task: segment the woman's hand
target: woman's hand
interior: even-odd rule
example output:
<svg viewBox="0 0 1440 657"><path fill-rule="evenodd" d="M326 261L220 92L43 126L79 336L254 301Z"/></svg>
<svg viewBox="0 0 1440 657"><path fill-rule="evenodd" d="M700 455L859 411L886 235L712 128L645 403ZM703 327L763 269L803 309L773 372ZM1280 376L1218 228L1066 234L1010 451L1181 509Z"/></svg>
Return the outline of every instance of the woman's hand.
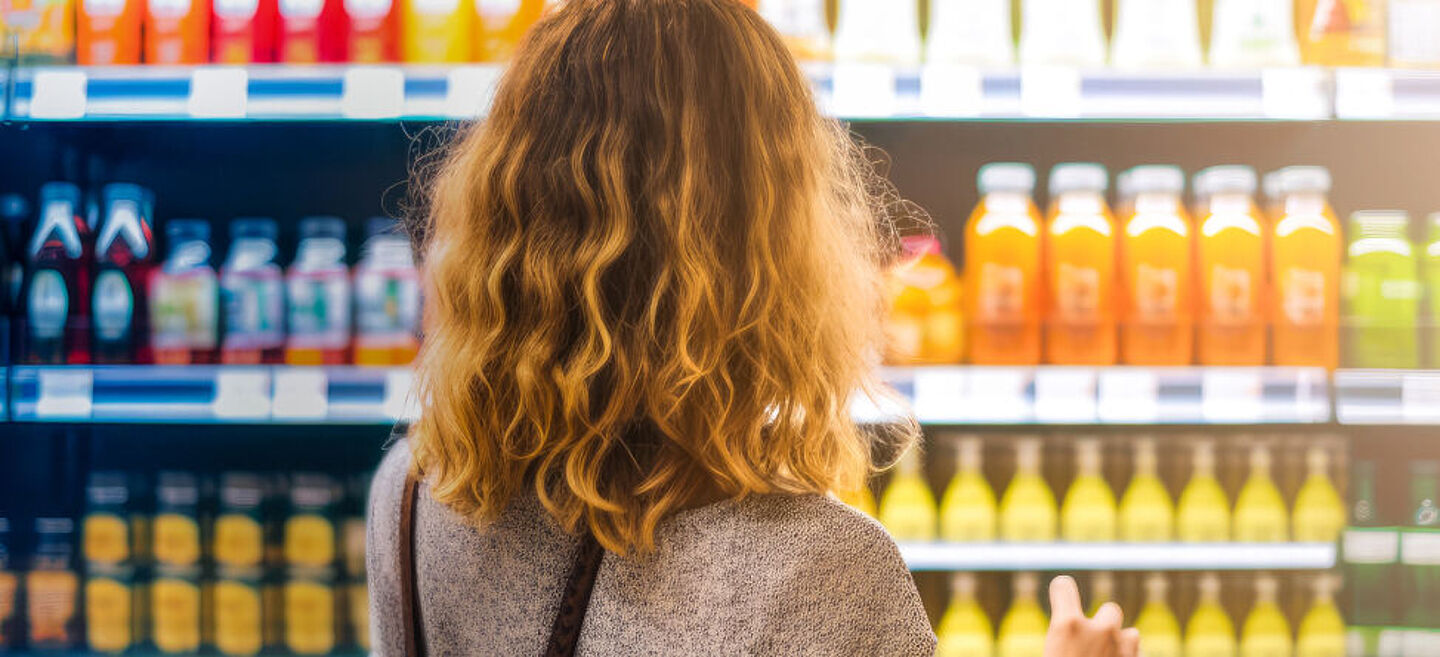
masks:
<svg viewBox="0 0 1440 657"><path fill-rule="evenodd" d="M1120 607L1112 602L1105 603L1091 619L1084 615L1077 584L1069 576L1060 576L1053 579L1050 585L1051 619L1044 650L1044 657L1138 657L1139 633L1136 628L1122 629L1123 613Z"/></svg>

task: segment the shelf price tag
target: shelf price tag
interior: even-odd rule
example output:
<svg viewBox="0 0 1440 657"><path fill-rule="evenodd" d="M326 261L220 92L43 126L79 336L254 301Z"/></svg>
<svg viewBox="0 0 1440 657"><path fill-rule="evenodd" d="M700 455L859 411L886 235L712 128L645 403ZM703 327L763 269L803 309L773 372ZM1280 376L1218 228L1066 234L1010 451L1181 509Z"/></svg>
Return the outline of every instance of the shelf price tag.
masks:
<svg viewBox="0 0 1440 657"><path fill-rule="evenodd" d="M30 101L29 116L34 119L52 119L63 120L83 118L86 114L88 81L86 72L78 70L40 70L35 72L32 83L32 92Z"/></svg>
<svg viewBox="0 0 1440 657"><path fill-rule="evenodd" d="M1341 541L1341 559L1344 563L1367 564L1384 564L1397 562L1399 558L1399 533L1391 529L1348 529L1343 533Z"/></svg>
<svg viewBox="0 0 1440 657"><path fill-rule="evenodd" d="M402 115L404 100L404 75L399 69L386 67L356 67L345 70L340 110L343 117L354 119L377 119L396 118Z"/></svg>
<svg viewBox="0 0 1440 657"><path fill-rule="evenodd" d="M1100 372L1098 379L1098 416L1103 422L1141 424L1154 423L1160 420L1159 386L1158 377L1153 370L1133 368L1109 368Z"/></svg>
<svg viewBox="0 0 1440 657"><path fill-rule="evenodd" d="M1032 66L1022 69L1020 77L1020 95L1021 111L1025 116L1045 118L1075 118L1080 117L1083 97L1082 77L1078 69L1062 66Z"/></svg>
<svg viewBox="0 0 1440 657"><path fill-rule="evenodd" d="M965 420L966 372L959 368L923 368L915 372L913 381L914 391L913 406L917 419L923 423L957 423Z"/></svg>
<svg viewBox="0 0 1440 657"><path fill-rule="evenodd" d="M1440 565L1440 531L1408 529L1400 534L1400 562L1405 565L1420 566L1435 566Z"/></svg>
<svg viewBox="0 0 1440 657"><path fill-rule="evenodd" d="M215 395L212 405L214 416L221 419L264 419L270 416L272 399L271 394L270 377L265 370L250 368L230 368L222 367L216 372L215 383Z"/></svg>
<svg viewBox="0 0 1440 657"><path fill-rule="evenodd" d="M1046 368L1037 371L1035 377L1035 417L1038 422L1083 424L1096 422L1098 409L1097 398L1097 371L1087 368Z"/></svg>
<svg viewBox="0 0 1440 657"><path fill-rule="evenodd" d="M1214 368L1205 370L1202 377L1201 402L1202 417L1206 422L1221 423L1252 423L1261 421L1264 417L1263 380L1261 370L1248 368Z"/></svg>
<svg viewBox="0 0 1440 657"><path fill-rule="evenodd" d="M248 72L242 67L198 67L192 74L190 84L190 93L187 103L187 109L191 117L224 119L243 118L247 117L248 93Z"/></svg>
<svg viewBox="0 0 1440 657"><path fill-rule="evenodd" d="M35 413L38 418L53 419L82 419L91 417L93 406L93 371L86 369L55 368L38 370L38 396L35 406Z"/></svg>
<svg viewBox="0 0 1440 657"><path fill-rule="evenodd" d="M1023 368L982 367L971 369L968 374L964 399L964 410L967 420L983 423L998 423L1025 422L1032 419L1032 411L1028 391L1031 378L1031 370Z"/></svg>
<svg viewBox="0 0 1440 657"><path fill-rule="evenodd" d="M456 118L473 118L485 115L488 111L496 87L503 71L501 66L461 66L450 70L447 75L447 89L445 103L445 111L448 116Z"/></svg>
<svg viewBox="0 0 1440 657"><path fill-rule="evenodd" d="M1384 119L1392 117L1395 113L1395 100L1393 79L1389 71L1381 69L1355 68L1340 68L1335 71L1335 113L1338 118L1347 119Z"/></svg>
<svg viewBox="0 0 1440 657"><path fill-rule="evenodd" d="M847 63L836 65L833 70L833 90L831 102L831 114L843 118L887 118L895 115L898 104L895 70L887 65L863 63Z"/></svg>
<svg viewBox="0 0 1440 657"><path fill-rule="evenodd" d="M292 369L278 369L274 375L274 395L273 416L277 418L290 419L324 419L328 414L328 378L323 370L308 368L296 368Z"/></svg>
<svg viewBox="0 0 1440 657"><path fill-rule="evenodd" d="M933 64L925 67L921 73L921 109L925 115L933 117L962 118L980 116L983 110L983 77L980 71L974 67L953 65Z"/></svg>
<svg viewBox="0 0 1440 657"><path fill-rule="evenodd" d="M1420 373L1407 373L1402 377L1401 398L1401 416L1405 422L1424 422L1440 420L1440 376Z"/></svg>
<svg viewBox="0 0 1440 657"><path fill-rule="evenodd" d="M385 378L384 397L381 410L385 417L392 420L413 420L419 417L420 405L413 392L413 373L408 369L396 369L387 372Z"/></svg>
<svg viewBox="0 0 1440 657"><path fill-rule="evenodd" d="M1312 120L1327 118L1330 112L1324 70L1318 67L1266 69L1262 74L1262 110L1265 117L1275 119Z"/></svg>

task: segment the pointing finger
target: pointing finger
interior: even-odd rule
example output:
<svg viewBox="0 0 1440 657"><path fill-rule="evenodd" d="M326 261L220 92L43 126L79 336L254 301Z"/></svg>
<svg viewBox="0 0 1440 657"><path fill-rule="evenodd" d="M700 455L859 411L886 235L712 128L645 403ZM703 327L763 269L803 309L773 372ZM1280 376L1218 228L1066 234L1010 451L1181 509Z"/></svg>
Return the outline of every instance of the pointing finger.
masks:
<svg viewBox="0 0 1440 657"><path fill-rule="evenodd" d="M1132 627L1125 630L1121 633L1118 648L1118 657L1138 657L1139 653L1139 649L1140 633L1138 629Z"/></svg>
<svg viewBox="0 0 1440 657"><path fill-rule="evenodd" d="M1123 623L1123 612L1119 605L1113 602L1106 602L1096 613L1093 620L1095 626L1101 629L1118 631Z"/></svg>
<svg viewBox="0 0 1440 657"><path fill-rule="evenodd" d="M1078 587L1074 579L1068 576L1057 576L1052 581L1049 588L1052 622L1056 619L1065 619L1083 617L1083 610L1081 605Z"/></svg>

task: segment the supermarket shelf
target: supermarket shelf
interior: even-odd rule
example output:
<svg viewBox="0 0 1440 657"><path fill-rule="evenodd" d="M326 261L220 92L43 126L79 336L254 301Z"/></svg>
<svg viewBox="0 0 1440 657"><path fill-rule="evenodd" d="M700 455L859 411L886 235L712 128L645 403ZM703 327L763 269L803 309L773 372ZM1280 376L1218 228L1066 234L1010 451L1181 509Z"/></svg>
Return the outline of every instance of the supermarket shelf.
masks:
<svg viewBox="0 0 1440 657"><path fill-rule="evenodd" d="M1429 425L1440 424L1440 371L1404 370L1337 370L1334 377L1336 418L1339 423L1351 425Z"/></svg>
<svg viewBox="0 0 1440 657"><path fill-rule="evenodd" d="M1322 570L1336 566L1336 546L1326 543L1224 544L1042 543L901 543L899 547L902 557L912 571L1068 571L1103 570L1132 571L1165 570Z"/></svg>
<svg viewBox="0 0 1440 657"><path fill-rule="evenodd" d="M1362 120L1440 120L1440 71L1368 69L1338 69L1334 72L1335 90L1335 113L1338 118Z"/></svg>

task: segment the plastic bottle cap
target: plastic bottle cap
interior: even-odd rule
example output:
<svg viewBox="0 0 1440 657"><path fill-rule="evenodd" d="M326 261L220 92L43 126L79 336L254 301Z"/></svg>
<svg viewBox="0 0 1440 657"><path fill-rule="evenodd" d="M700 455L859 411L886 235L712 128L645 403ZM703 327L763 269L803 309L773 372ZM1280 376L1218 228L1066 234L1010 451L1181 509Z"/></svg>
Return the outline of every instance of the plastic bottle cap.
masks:
<svg viewBox="0 0 1440 657"><path fill-rule="evenodd" d="M64 517L37 517L34 522L34 529L36 534L63 534L73 532L73 519Z"/></svg>
<svg viewBox="0 0 1440 657"><path fill-rule="evenodd" d="M1169 580L1161 573L1156 572L1148 575L1145 580L1145 588L1147 601L1152 602L1162 602L1166 600L1169 587Z"/></svg>
<svg viewBox="0 0 1440 657"><path fill-rule="evenodd" d="M1257 175L1253 167L1237 165L1213 166L1196 173L1193 185L1197 195L1202 197L1214 194L1235 193L1254 194L1257 184Z"/></svg>
<svg viewBox="0 0 1440 657"><path fill-rule="evenodd" d="M1126 172L1132 194L1153 193L1166 193L1179 194L1183 193L1185 185L1185 177L1183 171L1178 167L1170 165L1145 165L1135 167Z"/></svg>
<svg viewBox="0 0 1440 657"><path fill-rule="evenodd" d="M1352 213L1350 217L1352 236L1369 237L1396 237L1403 238L1407 237L1409 230L1409 214L1402 210L1364 210Z"/></svg>
<svg viewBox="0 0 1440 657"><path fill-rule="evenodd" d="M898 472L906 474L918 474L920 471L920 456L918 447L913 446L901 456L898 462Z"/></svg>
<svg viewBox="0 0 1440 657"><path fill-rule="evenodd" d="M1267 575L1263 575L1256 578L1256 589L1257 603L1273 603L1276 599L1278 591L1278 582L1274 577Z"/></svg>
<svg viewBox="0 0 1440 657"><path fill-rule="evenodd" d="M1332 179L1329 170L1324 167L1316 166L1290 166L1273 173L1280 194L1285 195L1300 193L1329 193L1332 187Z"/></svg>
<svg viewBox="0 0 1440 657"><path fill-rule="evenodd" d="M1108 186L1108 175L1103 165L1092 163L1061 163L1052 168L1049 179L1049 191L1052 196L1074 191L1083 191L1104 192Z"/></svg>
<svg viewBox="0 0 1440 657"><path fill-rule="evenodd" d="M981 195L993 192L1012 192L1032 194L1035 186L1036 176L1033 168L1030 164L1005 162L988 164L981 167L977 176L977 185Z"/></svg>
<svg viewBox="0 0 1440 657"><path fill-rule="evenodd" d="M1014 598L1019 599L1033 599L1038 589L1038 576L1032 572L1022 572L1014 574L1013 584Z"/></svg>
<svg viewBox="0 0 1440 657"><path fill-rule="evenodd" d="M210 224L204 219L172 219L166 223L166 235L171 244L188 241L205 241L209 239L211 234Z"/></svg>
<svg viewBox="0 0 1440 657"><path fill-rule="evenodd" d="M1135 195L1132 179L1133 169L1123 171L1116 175L1115 180L1115 185L1117 198L1122 199L1127 199Z"/></svg>
<svg viewBox="0 0 1440 657"><path fill-rule="evenodd" d="M331 238L343 241L346 235L346 225L340 218L331 216L318 216L316 217L308 217L301 220L299 227L301 239L322 238Z"/></svg>
<svg viewBox="0 0 1440 657"><path fill-rule="evenodd" d="M1020 470L1038 471L1040 467L1041 451L1041 443L1039 439L1035 438L1026 438L1016 441L1017 459L1017 465Z"/></svg>
<svg viewBox="0 0 1440 657"><path fill-rule="evenodd" d="M249 238L275 240L277 233L276 223L273 219L248 217L235 219L230 225L230 235L232 240Z"/></svg>
<svg viewBox="0 0 1440 657"><path fill-rule="evenodd" d="M49 182L41 186L39 196L42 203L54 200L69 201L78 209L81 196L80 188L73 183L63 182Z"/></svg>
<svg viewBox="0 0 1440 657"><path fill-rule="evenodd" d="M1318 446L1312 446L1307 451L1307 467L1311 475L1328 475L1329 465L1329 455L1325 448Z"/></svg>
<svg viewBox="0 0 1440 657"><path fill-rule="evenodd" d="M1261 180L1262 191L1267 200L1273 201L1278 199L1282 196L1279 170L1266 173Z"/></svg>
<svg viewBox="0 0 1440 657"><path fill-rule="evenodd" d="M1250 466L1252 471L1252 475L1264 472L1268 473L1272 463L1270 451L1267 446L1259 445L1252 447L1250 458Z"/></svg>
<svg viewBox="0 0 1440 657"><path fill-rule="evenodd" d="M950 583L952 597L960 599L971 599L975 597L977 585L976 579L974 573L966 572L957 572L952 575Z"/></svg>
<svg viewBox="0 0 1440 657"><path fill-rule="evenodd" d="M0 217L7 221L13 221L17 222L22 221L29 215L29 204L25 197L18 194L6 194L0 196Z"/></svg>
<svg viewBox="0 0 1440 657"><path fill-rule="evenodd" d="M1106 571L1100 571L1093 574L1091 578L1090 587L1091 592L1095 599L1103 601L1109 601L1113 599L1115 584L1113 573Z"/></svg>
<svg viewBox="0 0 1440 657"><path fill-rule="evenodd" d="M1410 466L1411 476L1435 476L1440 475L1440 461L1429 460L1413 461Z"/></svg>
<svg viewBox="0 0 1440 657"><path fill-rule="evenodd" d="M1207 441L1203 441L1195 443L1193 455L1194 467L1196 471L1209 473L1214 471L1215 461L1214 445Z"/></svg>
<svg viewBox="0 0 1440 657"><path fill-rule="evenodd" d="M1221 589L1221 585L1217 576L1213 573L1205 573L1200 579L1198 583L1201 598L1206 601L1215 602L1219 600Z"/></svg>
<svg viewBox="0 0 1440 657"><path fill-rule="evenodd" d="M143 201L148 198L148 192L142 187L136 184L128 183L108 183L102 189L102 198L106 204L115 200L124 200Z"/></svg>
<svg viewBox="0 0 1440 657"><path fill-rule="evenodd" d="M1101 468L1101 455L1100 442L1095 439L1080 439L1075 442L1078 468L1081 474L1092 475L1098 474Z"/></svg>
<svg viewBox="0 0 1440 657"><path fill-rule="evenodd" d="M383 235L400 235L398 221L392 218L384 217L373 217L366 221L366 237L368 238Z"/></svg>
<svg viewBox="0 0 1440 657"><path fill-rule="evenodd" d="M1148 438L1140 438L1135 441L1135 468L1137 473L1154 474L1157 468L1157 458L1155 444L1153 440Z"/></svg>
<svg viewBox="0 0 1440 657"><path fill-rule="evenodd" d="M980 439L975 437L968 437L958 441L957 445L958 463L961 471L979 471L982 466L982 443Z"/></svg>

